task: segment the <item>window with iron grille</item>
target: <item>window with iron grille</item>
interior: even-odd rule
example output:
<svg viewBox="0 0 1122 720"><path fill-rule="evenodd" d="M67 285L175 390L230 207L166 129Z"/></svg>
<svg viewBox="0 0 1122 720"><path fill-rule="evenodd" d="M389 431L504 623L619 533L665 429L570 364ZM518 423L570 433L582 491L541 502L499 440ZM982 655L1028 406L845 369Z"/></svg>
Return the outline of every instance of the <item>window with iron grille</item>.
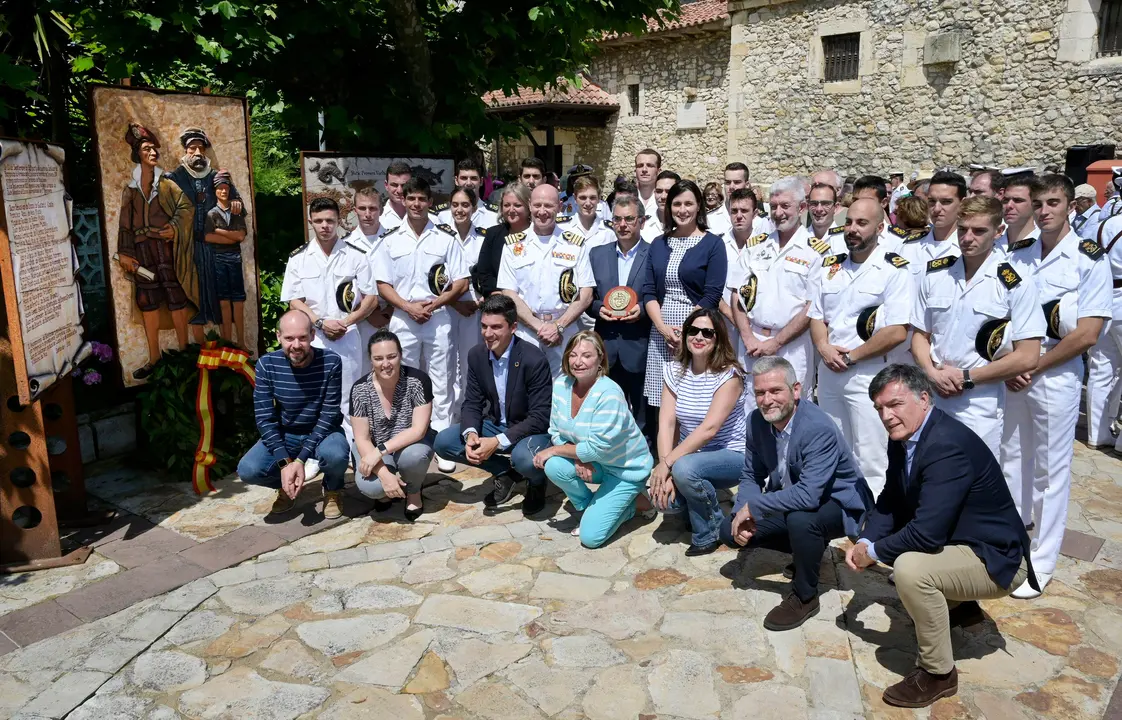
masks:
<svg viewBox="0 0 1122 720"><path fill-rule="evenodd" d="M637 84L632 84L628 86L629 110L629 115L634 116L638 116L640 107L639 104L639 96L640 86Z"/></svg>
<svg viewBox="0 0 1122 720"><path fill-rule="evenodd" d="M1122 0L1102 0L1099 15L1099 56L1117 56L1122 55Z"/></svg>
<svg viewBox="0 0 1122 720"><path fill-rule="evenodd" d="M848 33L821 37L822 42L824 62L824 82L838 82L858 79L859 75L860 47L860 33Z"/></svg>

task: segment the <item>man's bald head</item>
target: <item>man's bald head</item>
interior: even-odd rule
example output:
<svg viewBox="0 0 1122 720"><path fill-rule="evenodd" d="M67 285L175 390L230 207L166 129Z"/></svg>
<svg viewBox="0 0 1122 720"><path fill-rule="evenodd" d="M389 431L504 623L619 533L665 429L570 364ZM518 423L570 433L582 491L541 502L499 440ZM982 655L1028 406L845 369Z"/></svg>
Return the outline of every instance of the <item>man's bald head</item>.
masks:
<svg viewBox="0 0 1122 720"><path fill-rule="evenodd" d="M289 310L282 315L278 323L278 330L281 334L288 332L306 333L309 337L314 335L314 326L309 316L305 313L299 310Z"/></svg>
<svg viewBox="0 0 1122 720"><path fill-rule="evenodd" d="M884 220L884 213L879 201L869 198L861 198L854 201L848 209L845 225L845 240L847 247L852 254L859 255L867 253L875 247L878 236L882 229Z"/></svg>
<svg viewBox="0 0 1122 720"><path fill-rule="evenodd" d="M305 367L313 360L314 352L311 347L311 343L315 335L314 327L309 316L300 310L290 310L282 315L278 323L277 335L282 351L294 367Z"/></svg>
<svg viewBox="0 0 1122 720"><path fill-rule="evenodd" d="M556 218L560 205L558 189L546 182L533 189L530 200L530 213L535 232L539 235L545 236L552 233L556 223Z"/></svg>

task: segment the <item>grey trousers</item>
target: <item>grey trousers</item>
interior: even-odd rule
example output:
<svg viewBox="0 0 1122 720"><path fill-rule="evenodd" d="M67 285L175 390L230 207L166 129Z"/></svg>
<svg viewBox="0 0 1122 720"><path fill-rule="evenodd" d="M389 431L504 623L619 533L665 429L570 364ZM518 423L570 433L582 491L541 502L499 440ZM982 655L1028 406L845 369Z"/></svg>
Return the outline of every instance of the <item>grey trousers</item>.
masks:
<svg viewBox="0 0 1122 720"><path fill-rule="evenodd" d="M382 459L388 469L398 475L404 485L407 494L417 493L421 492L423 482L434 453L433 446L435 435L430 431L421 441L405 447L391 454L384 455ZM369 477L362 476L356 469L355 476L356 487L363 495L376 500L380 500L386 497L381 480L376 474ZM360 457L356 446L353 450L355 458ZM354 467L358 467L357 460Z"/></svg>

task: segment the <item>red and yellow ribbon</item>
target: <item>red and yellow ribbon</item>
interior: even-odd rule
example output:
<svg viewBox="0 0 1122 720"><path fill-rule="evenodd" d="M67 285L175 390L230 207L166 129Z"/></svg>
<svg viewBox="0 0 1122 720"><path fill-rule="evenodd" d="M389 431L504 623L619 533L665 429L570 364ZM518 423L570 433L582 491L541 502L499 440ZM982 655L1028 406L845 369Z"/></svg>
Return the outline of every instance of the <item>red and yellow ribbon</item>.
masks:
<svg viewBox="0 0 1122 720"><path fill-rule="evenodd" d="M207 341L200 351L197 363L199 374L196 411L200 429L200 438L193 469L193 488L198 495L215 490L210 478L210 468L215 464L217 459L213 451L214 413L211 401L210 380L210 371L219 368L230 368L244 377L255 386L255 370L248 362L249 354L245 351L234 348L224 347L219 348L215 341Z"/></svg>

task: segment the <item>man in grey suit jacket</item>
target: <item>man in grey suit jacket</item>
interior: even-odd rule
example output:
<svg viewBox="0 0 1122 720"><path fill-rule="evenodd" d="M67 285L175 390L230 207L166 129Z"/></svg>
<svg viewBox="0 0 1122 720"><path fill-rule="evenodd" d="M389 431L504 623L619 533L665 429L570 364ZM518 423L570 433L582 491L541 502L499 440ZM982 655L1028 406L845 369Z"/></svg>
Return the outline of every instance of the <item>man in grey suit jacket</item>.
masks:
<svg viewBox="0 0 1122 720"><path fill-rule="evenodd" d="M612 288L622 285L637 288L642 278L649 245L639 238L644 219L643 211L637 199L621 194L616 200L612 212L612 224L616 241L592 248L589 257L596 285L593 291L593 302L585 312L595 320L595 331L604 339L609 361L609 376L623 389L640 430L649 438L657 431L657 421L651 424L643 389L651 321L640 303L624 318L615 318L604 305L604 297Z"/></svg>
<svg viewBox="0 0 1122 720"><path fill-rule="evenodd" d="M775 356L758 359L752 368L754 392L758 407L749 417L745 460L732 517L722 525L722 540L732 546L762 547L792 553L794 569L793 590L765 616L764 627L775 632L795 628L819 612L818 585L820 560L830 540L844 536L856 537L875 500L838 427L821 409L809 402L799 402L801 389L792 364Z"/></svg>

